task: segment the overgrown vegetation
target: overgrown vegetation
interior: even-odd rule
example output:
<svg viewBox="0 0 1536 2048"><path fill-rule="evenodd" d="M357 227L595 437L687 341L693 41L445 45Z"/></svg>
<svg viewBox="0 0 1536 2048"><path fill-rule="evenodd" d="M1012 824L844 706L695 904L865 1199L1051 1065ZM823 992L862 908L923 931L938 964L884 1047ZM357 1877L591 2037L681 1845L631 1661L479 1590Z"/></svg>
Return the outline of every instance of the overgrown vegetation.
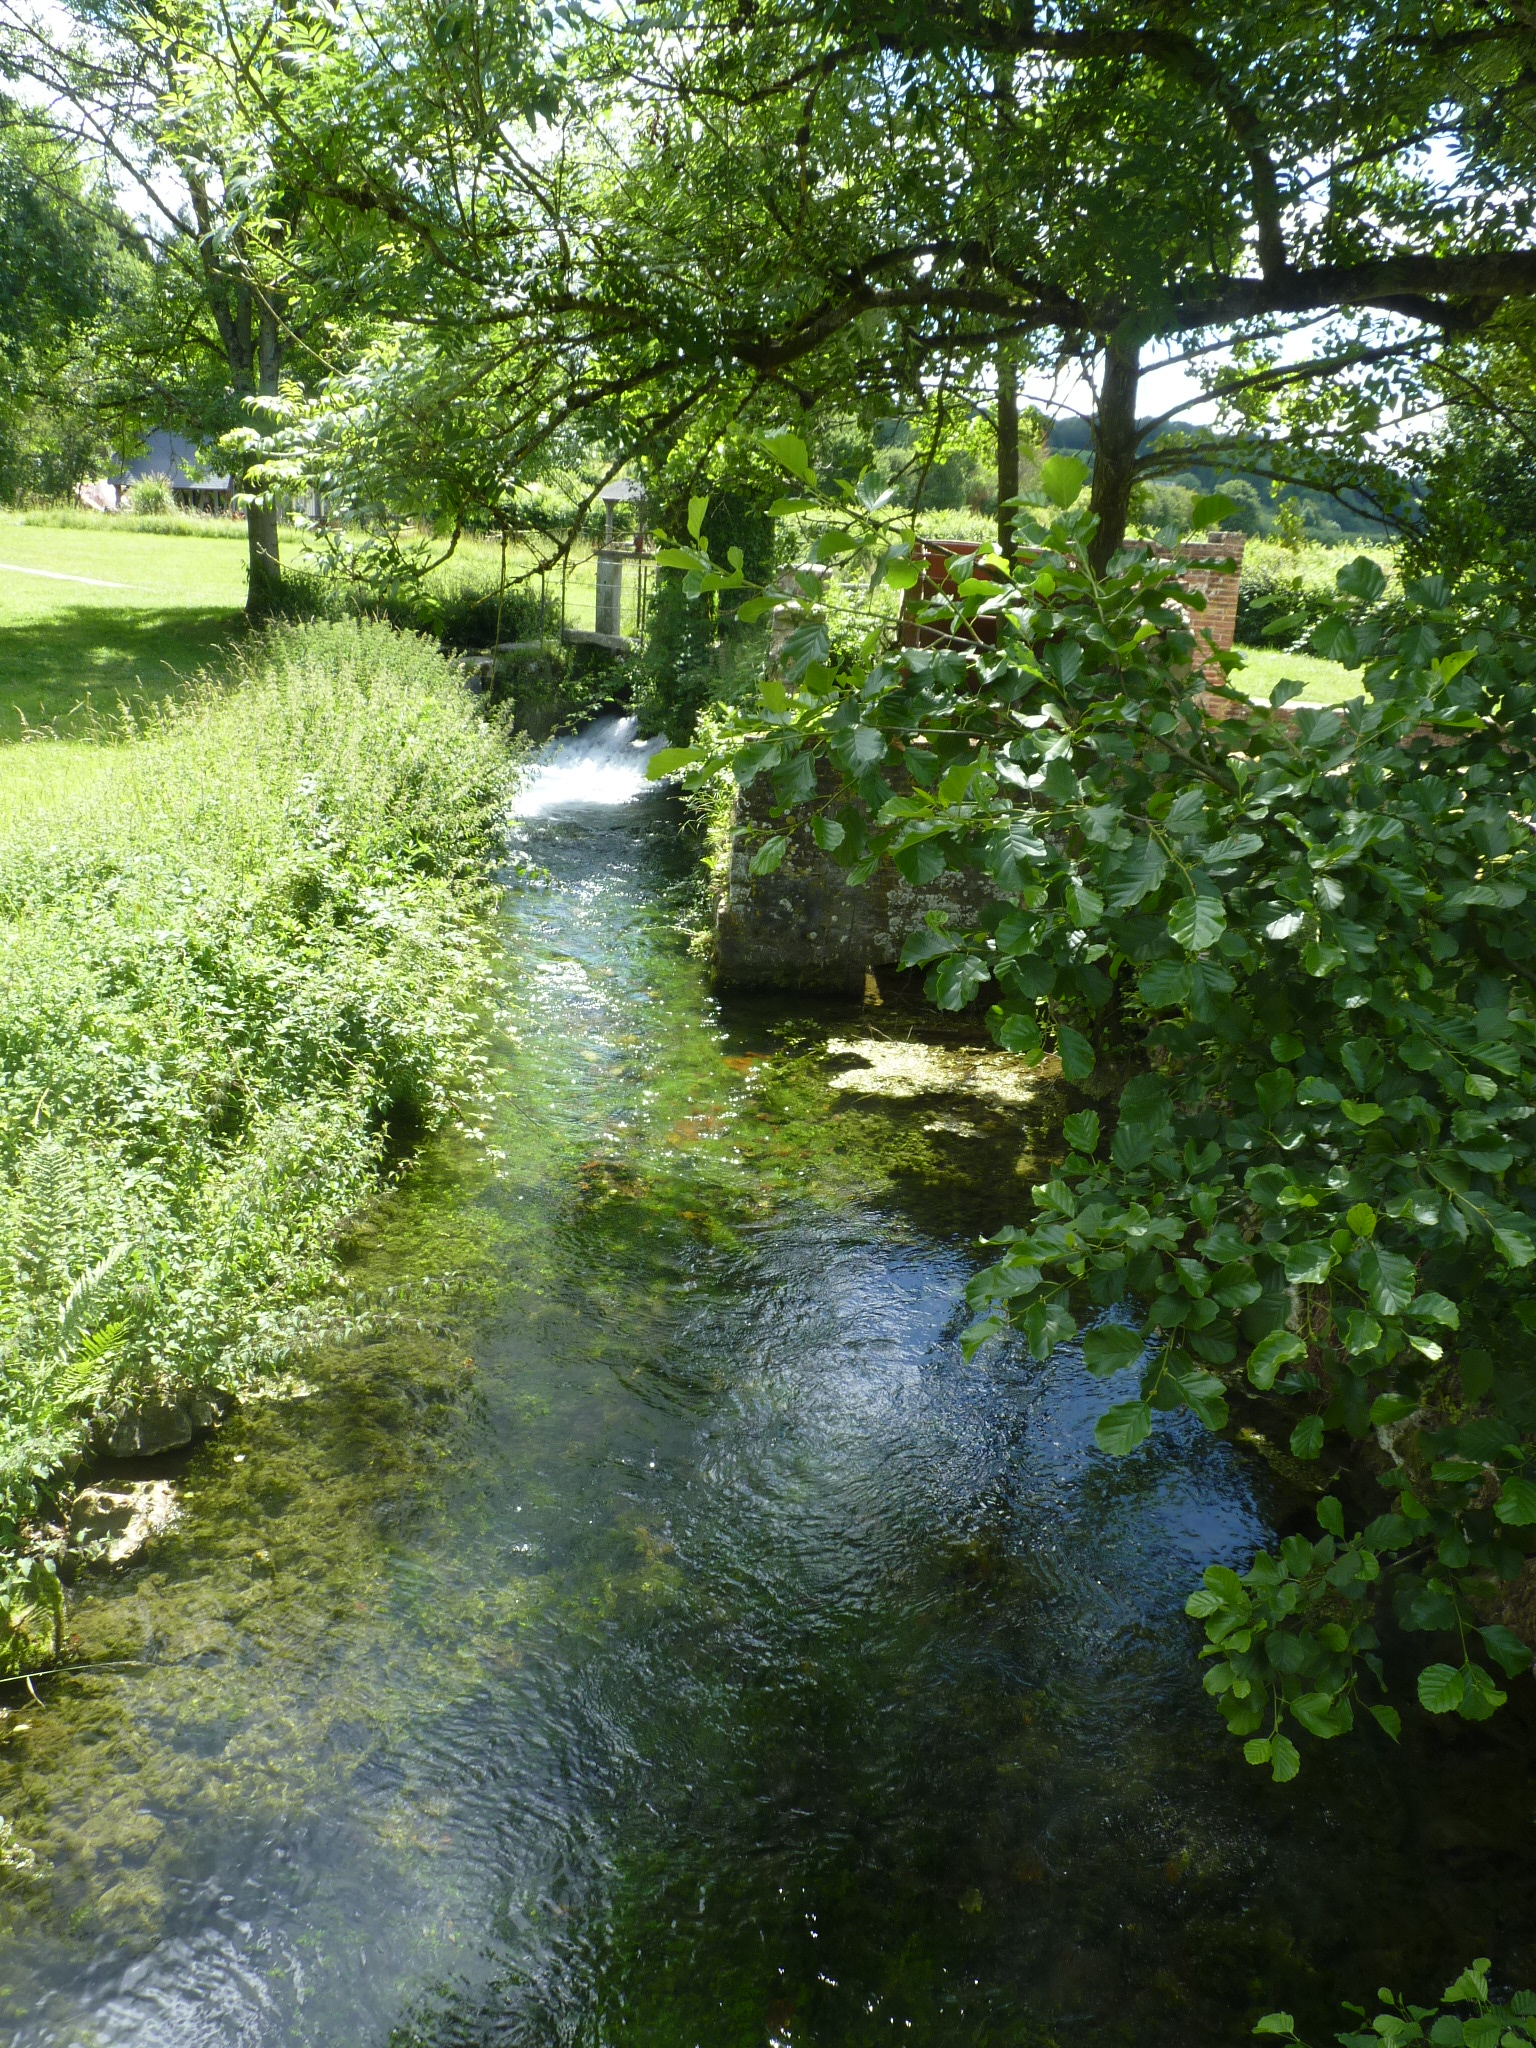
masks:
<svg viewBox="0 0 1536 2048"><path fill-rule="evenodd" d="M0 843L0 1545L14 1547L106 1425L147 1401L238 1389L290 1354L305 1306L332 1284L335 1233L420 1135L440 1125L482 1084L490 966L481 921L515 760L431 645L376 624L284 628L252 645L229 688L211 682L125 744L113 773L8 826ZM53 1624L31 1590L0 1608L0 1666L42 1653Z"/></svg>
<svg viewBox="0 0 1536 2048"><path fill-rule="evenodd" d="M1096 574L1080 464L1057 457L1041 473L1055 516L1020 516L1016 563L996 556L927 609L935 644L884 654L878 635L841 654L824 625L820 562L798 578L803 619L753 705L715 748L662 753L652 771L770 777L785 822L755 849L756 872L779 864L798 815L855 885L886 859L914 883L960 867L990 879L992 907L968 930L934 912L904 952L945 1010L995 995L987 1020L998 1044L1035 1060L1051 1047L1084 1104L1064 1123L1065 1158L1033 1191L1034 1219L1001 1223L997 1260L971 1283L970 1352L1014 1325L1039 1358L1080 1334L1089 1372L1137 1380L1099 1419L1099 1446L1126 1455L1174 1409L1224 1427L1231 1381L1292 1411L1291 1455L1317 1461L1331 1435L1362 1441L1385 1431L1384 1511L1350 1532L1338 1500L1322 1500L1316 1542L1296 1534L1241 1574L1213 1565L1189 1604L1207 1632L1205 1686L1251 1761L1285 1781L1300 1768L1294 1732L1335 1738L1364 1710L1396 1737L1375 1617L1388 1600L1399 1626L1437 1639L1416 1688L1427 1711L1486 1719L1532 1656L1504 1614L1536 1541L1536 1159L1530 1132L1536 1061L1529 815L1536 804L1536 633L1526 579L1410 582L1395 620L1376 615L1386 578L1367 556L1341 570L1328 651L1362 674L1362 697L1340 710L1253 705L1234 688L1204 691L1181 589L1169 567L1123 554ZM874 546L887 581L912 587L911 532L852 502L823 559ZM698 545L667 556L701 593L743 582ZM815 488L802 443L786 434L772 444L805 489ZM840 794L817 798L819 760L833 764Z"/></svg>
<svg viewBox="0 0 1536 2048"><path fill-rule="evenodd" d="M1338 610L1336 575L1341 563L1363 556L1375 563L1384 578L1380 602L1394 602L1402 593L1392 551L1382 546L1342 554L1338 548L1311 543L1294 547L1272 540L1248 540L1243 555L1236 634L1240 643L1255 646L1305 646L1313 632Z"/></svg>
<svg viewBox="0 0 1536 2048"><path fill-rule="evenodd" d="M405 632L426 633L453 649L489 648L499 639L505 643L551 636L558 642L561 624L559 609L526 582L501 584L494 565L454 558L430 576L401 576L390 581L367 575L348 576L325 566L290 568L283 579L281 607L286 616L299 619L377 618Z"/></svg>

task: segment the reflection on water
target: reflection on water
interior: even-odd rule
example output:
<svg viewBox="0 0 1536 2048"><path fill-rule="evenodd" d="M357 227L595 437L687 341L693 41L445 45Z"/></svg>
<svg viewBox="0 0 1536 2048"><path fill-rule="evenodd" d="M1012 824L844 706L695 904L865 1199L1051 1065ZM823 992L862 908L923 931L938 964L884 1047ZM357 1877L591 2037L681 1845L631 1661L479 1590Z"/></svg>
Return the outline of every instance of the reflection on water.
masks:
<svg viewBox="0 0 1536 2048"><path fill-rule="evenodd" d="M1181 1597L1201 1563L1251 1550L1274 1510L1228 1445L1176 1425L1122 1464L1092 1449L1090 1421L1104 1397L1071 1355L962 1364L953 1340L975 1233L1014 1198L1031 1109L996 1079L953 1101L926 1092L921 1062L872 1053L869 1073L919 1075L903 1088L829 1086L858 1068L858 1013L712 1004L671 923L670 894L687 870L674 800L644 788L629 736L613 721L530 792L523 848L552 881L509 907L514 1037L492 1159L434 1161L357 1254L357 1334L306 1368L307 1397L253 1407L183 1465L186 1519L149 1561L93 1589L75 1609L88 1654L121 1667L62 1682L2 1724L0 1804L41 1860L0 1897L0 2011L24 2046L714 2047L779 2043L1235 2042L1276 2003L1329 2023L1337 2000L1390 1980L1437 1985L1473 1949L1530 1966L1532 1784L1516 1729L1413 1732L1398 1754L1368 1739L1313 1753L1290 1792L1248 1774L1199 1698Z"/></svg>

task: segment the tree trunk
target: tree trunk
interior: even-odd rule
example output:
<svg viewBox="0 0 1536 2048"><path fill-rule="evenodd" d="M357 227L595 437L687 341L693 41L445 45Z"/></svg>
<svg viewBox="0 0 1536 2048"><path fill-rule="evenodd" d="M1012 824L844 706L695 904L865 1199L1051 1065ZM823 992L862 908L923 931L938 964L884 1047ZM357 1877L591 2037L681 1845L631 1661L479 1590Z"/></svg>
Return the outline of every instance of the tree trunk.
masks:
<svg viewBox="0 0 1536 2048"><path fill-rule="evenodd" d="M1090 550L1091 567L1100 575L1124 540L1140 442L1136 424L1136 407L1139 376L1139 347L1123 348L1112 339L1106 344L1103 377L1092 425L1094 460L1090 506L1100 522Z"/></svg>
<svg viewBox="0 0 1536 2048"><path fill-rule="evenodd" d="M997 365L998 408L997 425L997 521L999 550L1006 555L1012 552L1012 512L1007 509L1020 492L1019 426L1017 369L1011 354L1005 346L999 350Z"/></svg>
<svg viewBox="0 0 1536 2048"><path fill-rule="evenodd" d="M248 578L247 617L253 620L263 619L275 609L280 589L278 514L275 502L247 507L248 555ZM262 303L257 310L256 385L259 395L272 396L278 393L280 373L280 345L276 317L269 305Z"/></svg>

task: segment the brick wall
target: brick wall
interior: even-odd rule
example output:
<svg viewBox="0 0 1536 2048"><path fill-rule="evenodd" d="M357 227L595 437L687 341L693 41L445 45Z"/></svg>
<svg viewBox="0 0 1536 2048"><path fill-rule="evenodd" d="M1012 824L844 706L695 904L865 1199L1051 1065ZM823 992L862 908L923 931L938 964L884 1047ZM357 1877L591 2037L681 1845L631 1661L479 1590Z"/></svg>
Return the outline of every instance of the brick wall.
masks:
<svg viewBox="0 0 1536 2048"><path fill-rule="evenodd" d="M1214 650L1229 651L1234 641L1242 560L1246 536L1239 532L1216 532L1204 540L1181 543L1176 558L1183 567L1182 582L1205 599L1205 610L1189 614L1192 630ZM959 638L936 626L919 625L914 613L940 593L952 593L948 564L956 557L968 557L985 551L985 544L919 541L914 553L924 572L917 586L905 594L898 629L899 644L906 646L943 643L960 644ZM969 645L996 646L997 627L994 619L978 620ZM1213 683L1221 681L1220 665L1208 663L1204 672ZM989 574L984 568L979 573L985 581Z"/></svg>
<svg viewBox="0 0 1536 2048"><path fill-rule="evenodd" d="M1177 560L1185 567L1180 581L1206 599L1205 611L1190 613L1190 623L1198 638L1203 638L1213 650L1229 651L1234 641L1242 560L1246 537L1243 533L1219 532L1202 541L1182 543L1177 552ZM1204 671L1213 683L1222 680L1219 665L1211 662Z"/></svg>

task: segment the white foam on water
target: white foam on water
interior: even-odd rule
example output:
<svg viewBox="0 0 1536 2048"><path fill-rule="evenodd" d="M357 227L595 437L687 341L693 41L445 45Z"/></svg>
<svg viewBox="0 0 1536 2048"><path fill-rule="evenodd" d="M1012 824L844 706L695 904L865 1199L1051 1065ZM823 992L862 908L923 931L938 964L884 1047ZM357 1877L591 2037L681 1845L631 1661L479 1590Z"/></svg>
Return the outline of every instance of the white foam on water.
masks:
<svg viewBox="0 0 1536 2048"><path fill-rule="evenodd" d="M608 716L595 721L580 734L550 743L542 752L534 770L520 792L514 809L524 819L575 806L619 807L631 802L650 787L645 771L652 756L665 743L661 738L639 739L637 718Z"/></svg>

